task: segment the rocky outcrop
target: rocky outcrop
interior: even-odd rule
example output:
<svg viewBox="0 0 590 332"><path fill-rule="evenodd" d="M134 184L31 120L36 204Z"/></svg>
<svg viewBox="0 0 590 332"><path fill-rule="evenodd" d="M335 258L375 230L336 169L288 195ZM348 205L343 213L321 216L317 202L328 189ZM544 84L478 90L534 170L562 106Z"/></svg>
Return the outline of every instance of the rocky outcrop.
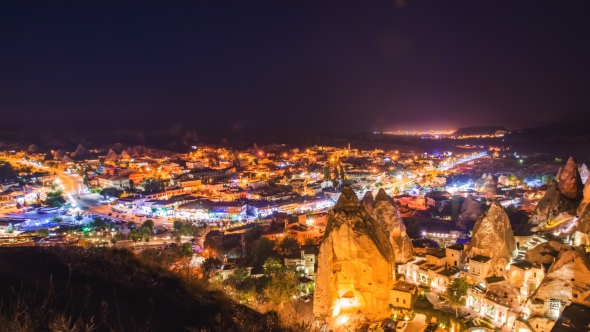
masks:
<svg viewBox="0 0 590 332"><path fill-rule="evenodd" d="M461 207L458 218L456 227L461 230L466 230L470 229L470 227L483 213L481 206L477 200L475 200L471 195L466 198Z"/></svg>
<svg viewBox="0 0 590 332"><path fill-rule="evenodd" d="M60 160L66 155L64 151L61 149L54 152L54 159L56 160Z"/></svg>
<svg viewBox="0 0 590 332"><path fill-rule="evenodd" d="M123 160L130 160L131 158L131 157L127 151L125 150L124 149L120 155L120 159Z"/></svg>
<svg viewBox="0 0 590 332"><path fill-rule="evenodd" d="M83 145L79 144L75 152L76 156L81 156L88 155L89 153L89 152Z"/></svg>
<svg viewBox="0 0 590 332"><path fill-rule="evenodd" d="M527 251L524 260L534 264L538 264L551 265L559 255L561 251L570 247L570 246L564 244L556 241L548 241L540 244L530 250Z"/></svg>
<svg viewBox="0 0 590 332"><path fill-rule="evenodd" d="M345 320L339 320L338 317L352 315L360 315L372 320L384 318L390 314L389 305L390 301L389 296L395 280L395 256L388 239L375 220L370 217L352 189L347 186L343 190L338 201L330 213L324 237L319 251L313 311L317 318L326 322L333 326Z"/></svg>
<svg viewBox="0 0 590 332"><path fill-rule="evenodd" d="M574 160L570 157L567 162L561 173L559 174L559 178L557 178L559 191L566 197L573 200L580 200L582 197L583 183L579 174L577 165Z"/></svg>
<svg viewBox="0 0 590 332"><path fill-rule="evenodd" d="M27 152L32 153L37 153L41 151L41 150L37 145L33 144L28 147Z"/></svg>
<svg viewBox="0 0 590 332"><path fill-rule="evenodd" d="M543 197L537 205L528 223L534 225L542 226L551 220L560 220L570 218L575 216L583 195L583 186L578 169L573 159L570 158L565 167L558 173L557 182L552 181Z"/></svg>
<svg viewBox="0 0 590 332"><path fill-rule="evenodd" d="M584 246L580 246L576 248L572 247L564 248L549 269L537 289L531 297L532 301L539 303L540 301L559 300L563 303L568 303L572 302L588 306L590 303L590 262Z"/></svg>
<svg viewBox="0 0 590 332"><path fill-rule="evenodd" d="M374 200L373 196L371 191L367 191L364 196L361 202L365 209L368 214L371 214L373 208Z"/></svg>
<svg viewBox="0 0 590 332"><path fill-rule="evenodd" d="M116 160L118 157L117 153L112 150L114 149L110 149L107 154L105 158L105 160L110 161Z"/></svg>
<svg viewBox="0 0 590 332"><path fill-rule="evenodd" d="M61 160L61 163L65 163L64 164L68 163L72 163L74 161L68 156L66 155L65 154Z"/></svg>
<svg viewBox="0 0 590 332"><path fill-rule="evenodd" d="M489 275L503 275L506 267L510 261L516 254L516 243L509 219L504 209L498 202L494 200L485 216L481 216L475 224L472 233L472 238L466 249L467 257L472 257L476 255L482 255L490 258L490 264Z"/></svg>
<svg viewBox="0 0 590 332"><path fill-rule="evenodd" d="M405 263L413 258L413 248L411 240L406 232L406 228L396 204L392 198L381 188L375 198L370 214L379 224L379 228L385 232L394 251L396 263Z"/></svg>
<svg viewBox="0 0 590 332"><path fill-rule="evenodd" d="M584 187L583 192L583 198L577 210L578 216L577 224L576 229L574 235L574 243L579 244L590 245L590 181L587 180Z"/></svg>

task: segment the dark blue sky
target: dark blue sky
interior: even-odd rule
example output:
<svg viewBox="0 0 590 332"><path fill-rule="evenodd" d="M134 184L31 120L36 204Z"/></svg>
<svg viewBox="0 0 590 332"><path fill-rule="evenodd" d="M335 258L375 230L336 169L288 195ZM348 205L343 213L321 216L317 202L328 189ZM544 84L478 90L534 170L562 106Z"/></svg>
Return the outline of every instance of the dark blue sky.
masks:
<svg viewBox="0 0 590 332"><path fill-rule="evenodd" d="M375 1L116 1L3 1L0 8L0 125L30 122L61 127L122 125L132 127L179 124L189 127L219 126L248 128L283 127L319 130L380 130L414 128L453 128L470 125L504 125L511 128L535 125L590 112L590 1L447 1L437 0Z"/></svg>

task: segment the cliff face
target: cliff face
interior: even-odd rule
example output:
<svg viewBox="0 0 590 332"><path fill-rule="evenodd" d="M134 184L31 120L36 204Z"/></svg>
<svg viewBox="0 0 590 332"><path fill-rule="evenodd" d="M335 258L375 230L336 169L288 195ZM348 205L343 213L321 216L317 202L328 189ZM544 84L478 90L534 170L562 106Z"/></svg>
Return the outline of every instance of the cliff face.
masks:
<svg viewBox="0 0 590 332"><path fill-rule="evenodd" d="M317 318L324 320L332 325L337 324L337 317L344 315L355 315L359 314L372 320L384 318L390 314L389 305L390 301L389 296L395 280L395 257L393 249L385 233L379 229L379 225L374 219L370 217L352 189L346 186L329 217L323 241L320 247L317 270L313 312Z"/></svg>
<svg viewBox="0 0 590 332"><path fill-rule="evenodd" d="M405 224L404 224L397 206L391 197L387 195L383 189L380 189L374 200L374 203L370 215L378 222L379 228L385 232L394 251L395 257L397 263L405 263L413 258L413 248L411 240L407 234Z"/></svg>
<svg viewBox="0 0 590 332"><path fill-rule="evenodd" d="M565 303L573 302L587 306L590 305L590 262L583 246L575 247L570 247L562 249L537 289L531 297L531 299L545 301L555 299Z"/></svg>
<svg viewBox="0 0 590 332"><path fill-rule="evenodd" d="M516 252L516 244L512 229L507 215L503 208L497 201L493 201L492 205L485 216L481 216L475 224L472 232L473 234L470 242L467 247L467 257L472 257L476 254L491 257L489 275L502 275L505 271L506 266L514 256Z"/></svg>
<svg viewBox="0 0 590 332"><path fill-rule="evenodd" d="M483 213L482 209L479 203L470 195L465 200L461 206L460 213L458 217L457 228L463 230L467 230L472 222L475 222Z"/></svg>

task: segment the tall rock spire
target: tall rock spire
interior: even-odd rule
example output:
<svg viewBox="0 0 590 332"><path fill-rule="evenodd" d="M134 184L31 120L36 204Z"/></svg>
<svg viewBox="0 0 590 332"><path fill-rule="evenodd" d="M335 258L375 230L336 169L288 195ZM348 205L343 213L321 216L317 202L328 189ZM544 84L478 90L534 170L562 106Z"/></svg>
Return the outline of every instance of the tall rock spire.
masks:
<svg viewBox="0 0 590 332"><path fill-rule="evenodd" d="M558 185L559 189L564 196L570 199L578 200L581 199L582 195L583 184L576 164L572 157L570 157L562 171L559 175L558 181Z"/></svg>
<svg viewBox="0 0 590 332"><path fill-rule="evenodd" d="M406 228L396 204L392 198L381 188L375 198L370 214L379 224L381 230L384 231L390 242L394 251L397 264L398 263L405 263L413 258L413 247L410 239L406 232Z"/></svg>
<svg viewBox="0 0 590 332"><path fill-rule="evenodd" d="M537 205L528 223L534 225L544 226L549 221L573 217L575 215L583 196L583 186L575 161L570 157L566 165L558 174L557 179L550 184L544 196Z"/></svg>
<svg viewBox="0 0 590 332"><path fill-rule="evenodd" d="M359 314L371 320L381 319L389 316L390 291L395 281L395 258L393 250L384 232L379 229L379 225L367 212L364 206L350 187L345 186L339 199L334 208L330 213L324 237L319 251L313 312L317 318L324 320L331 325L335 325L342 321L339 317Z"/></svg>
<svg viewBox="0 0 590 332"><path fill-rule="evenodd" d="M480 217L474 226L471 240L467 247L467 257L472 257L476 255L481 255L491 258L489 275L503 275L507 266L516 253L516 243L509 219L504 209L498 202L494 200L490 208L485 216Z"/></svg>

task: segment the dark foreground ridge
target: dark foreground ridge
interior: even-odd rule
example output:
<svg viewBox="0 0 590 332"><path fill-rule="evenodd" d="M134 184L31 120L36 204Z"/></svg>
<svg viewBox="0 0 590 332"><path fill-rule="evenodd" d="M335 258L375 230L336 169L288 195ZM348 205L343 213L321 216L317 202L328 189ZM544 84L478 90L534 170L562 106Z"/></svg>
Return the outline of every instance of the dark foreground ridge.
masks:
<svg viewBox="0 0 590 332"><path fill-rule="evenodd" d="M0 296L3 306L0 310L0 331L49 331L64 330L56 325L68 325L70 331L282 331L274 314L262 314L234 302L221 293L208 290L198 279L183 278L168 270L142 262L133 253L111 249L51 248L32 247L28 248L0 248ZM30 315L31 322L25 322L25 315ZM87 330L81 326L89 325L94 327ZM76 321L76 328L71 328Z"/></svg>

